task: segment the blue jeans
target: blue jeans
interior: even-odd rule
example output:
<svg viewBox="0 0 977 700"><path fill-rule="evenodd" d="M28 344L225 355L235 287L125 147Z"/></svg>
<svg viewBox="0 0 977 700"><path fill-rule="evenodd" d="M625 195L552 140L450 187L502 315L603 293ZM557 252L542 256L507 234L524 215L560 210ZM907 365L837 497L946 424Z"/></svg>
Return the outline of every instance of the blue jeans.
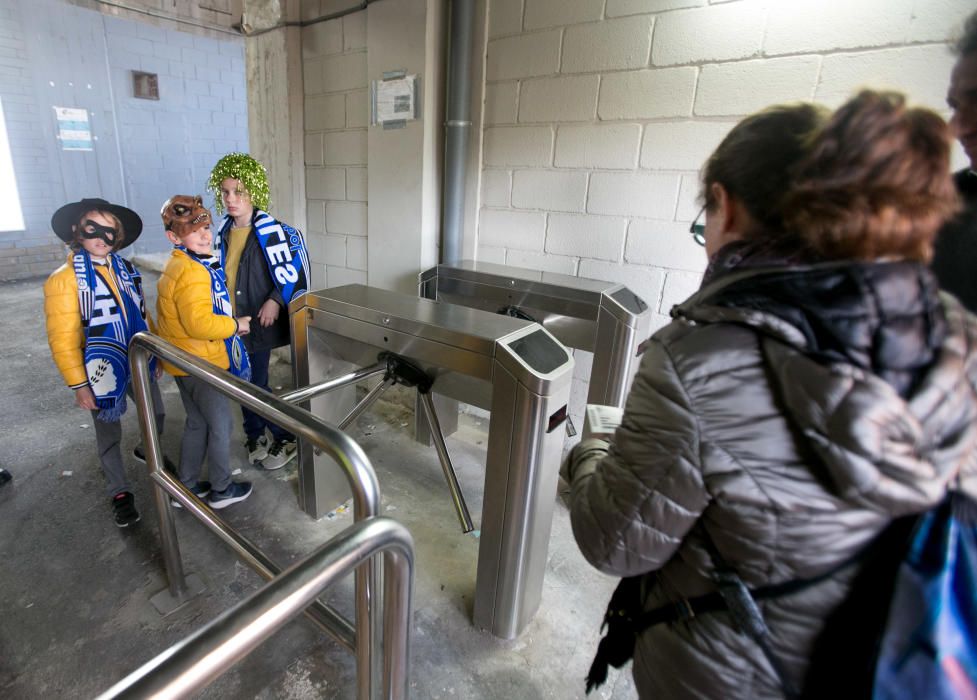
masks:
<svg viewBox="0 0 977 700"><path fill-rule="evenodd" d="M294 435L285 430L279 426L268 421L259 415L242 406L244 432L249 440L257 439L263 436L267 427L274 440L295 440ZM251 367L251 383L265 390L270 391L268 384L270 355L270 350L248 353Z"/></svg>

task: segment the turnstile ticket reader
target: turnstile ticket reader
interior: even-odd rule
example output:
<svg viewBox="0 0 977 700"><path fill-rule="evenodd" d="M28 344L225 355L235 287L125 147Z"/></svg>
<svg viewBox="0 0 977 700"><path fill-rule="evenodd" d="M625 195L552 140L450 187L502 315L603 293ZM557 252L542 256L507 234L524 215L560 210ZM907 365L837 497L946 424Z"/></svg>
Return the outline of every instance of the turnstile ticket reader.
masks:
<svg viewBox="0 0 977 700"><path fill-rule="evenodd" d="M309 410L328 422L349 421L349 408L356 403L355 388L347 381L385 372L383 358L393 355L420 369L432 379L436 393L490 410L490 415L474 607L474 623L500 637L513 639L533 617L540 603L574 361L565 347L534 322L356 284L307 293L290 306L297 386L307 385L309 400ZM350 498L346 480L325 455L315 454L305 444L299 444L299 486L302 508L314 517L321 517ZM344 386L339 390L317 395L318 387Z"/></svg>
<svg viewBox="0 0 977 700"><path fill-rule="evenodd" d="M593 362L588 391L587 403L623 407L638 360L636 354L637 345L650 334L651 310L643 300L622 284L601 281L484 262L464 261L452 265L442 264L427 270L419 275L419 296L497 313L503 313L537 321L565 346L593 352Z"/></svg>

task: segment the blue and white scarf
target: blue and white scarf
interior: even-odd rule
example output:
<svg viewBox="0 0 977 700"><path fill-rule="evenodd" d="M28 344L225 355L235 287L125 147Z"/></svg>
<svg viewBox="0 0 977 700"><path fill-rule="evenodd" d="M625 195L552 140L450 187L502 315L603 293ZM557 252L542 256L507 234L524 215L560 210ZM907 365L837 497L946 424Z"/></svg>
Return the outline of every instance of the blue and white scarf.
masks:
<svg viewBox="0 0 977 700"><path fill-rule="evenodd" d="M308 254L301 232L285 224L278 221L262 210L256 209L252 218L252 224L265 257L271 277L286 304L306 293L309 289L310 269ZM226 237L233 223L232 217L226 214L215 238L215 245L222 268L226 255Z"/></svg>
<svg viewBox="0 0 977 700"><path fill-rule="evenodd" d="M210 275L213 310L214 314L233 318L232 313L230 299L226 284L226 277L219 258L212 256L200 256L190 251L183 245L174 247L178 250L183 251L188 257L205 267ZM247 381L251 379L251 370L248 356L242 339L236 333L224 340L229 360L229 372Z"/></svg>
<svg viewBox="0 0 977 700"><path fill-rule="evenodd" d="M140 274L129 261L113 253L109 254L106 263L115 277L121 299L117 299L103 277L96 272L89 253L83 249L71 257L77 283L79 306L85 338L84 359L87 377L99 410L98 419L107 422L118 422L126 410L126 392L130 379L127 357L128 344L135 333L148 330ZM151 371L155 361L155 357L151 363Z"/></svg>

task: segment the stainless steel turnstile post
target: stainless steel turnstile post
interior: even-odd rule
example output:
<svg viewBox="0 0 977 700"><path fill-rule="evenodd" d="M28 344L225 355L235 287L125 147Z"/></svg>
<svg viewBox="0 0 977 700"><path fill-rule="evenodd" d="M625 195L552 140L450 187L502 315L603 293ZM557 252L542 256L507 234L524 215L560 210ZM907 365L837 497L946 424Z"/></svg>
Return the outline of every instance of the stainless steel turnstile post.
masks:
<svg viewBox="0 0 977 700"><path fill-rule="evenodd" d="M497 313L507 313L534 320L548 330L555 338L568 347L592 352L594 357L586 402L623 407L637 363L636 346L650 334L651 310L643 300L622 284L601 281L484 262L463 261L456 264L442 264L427 270L419 275L419 296Z"/></svg>
<svg viewBox="0 0 977 700"><path fill-rule="evenodd" d="M297 385L313 385L292 393L307 397L310 411L327 422L339 423L356 404L355 387L328 378L369 374L381 351L391 352L410 361L432 379L439 394L491 410L473 615L475 624L502 638L513 639L533 617L540 603L556 491L573 364L569 351L537 323L359 285L349 285L306 294L290 306ZM315 518L324 515L348 499L348 487L336 479L324 456L300 441L299 456L299 488L302 507ZM326 396L316 394L315 383L338 385ZM422 395L421 408L436 423L433 407Z"/></svg>

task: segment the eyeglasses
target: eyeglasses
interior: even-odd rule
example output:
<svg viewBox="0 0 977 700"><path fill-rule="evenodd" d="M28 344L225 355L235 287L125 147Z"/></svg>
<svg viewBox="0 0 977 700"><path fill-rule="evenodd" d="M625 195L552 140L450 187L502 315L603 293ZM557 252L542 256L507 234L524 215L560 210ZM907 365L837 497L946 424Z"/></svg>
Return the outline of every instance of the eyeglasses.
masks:
<svg viewBox="0 0 977 700"><path fill-rule="evenodd" d="M705 236L705 224L699 222L705 212L706 208L704 205L695 218L690 226L689 232L691 233L695 242L701 246L705 246L706 241Z"/></svg>

